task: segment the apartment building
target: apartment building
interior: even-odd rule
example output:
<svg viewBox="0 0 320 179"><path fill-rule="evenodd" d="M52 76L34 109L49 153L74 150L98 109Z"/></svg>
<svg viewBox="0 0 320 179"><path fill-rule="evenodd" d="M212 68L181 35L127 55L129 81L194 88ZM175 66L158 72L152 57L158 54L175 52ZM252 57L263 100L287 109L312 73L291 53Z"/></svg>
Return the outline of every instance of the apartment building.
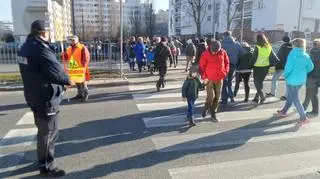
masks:
<svg viewBox="0 0 320 179"><path fill-rule="evenodd" d="M15 36L20 37L19 41L24 41L25 37L30 33L30 26L33 21L38 19L42 19L46 20L51 30L50 35L50 39L52 42L65 40L68 36L72 35L71 12L69 9L70 7L70 0L22 0L24 1L18 0L11 0L12 5L14 33Z"/></svg>
<svg viewBox="0 0 320 179"><path fill-rule="evenodd" d="M74 0L74 7L75 25L76 33L79 34L85 39L92 39L96 37L107 39L112 39L116 38L119 34L120 26L120 5L119 0ZM127 35L134 34L140 32L145 32L146 24L145 26L146 17L148 10L149 5L153 2L150 0L126 0L123 4L123 17L124 27L126 30Z"/></svg>
<svg viewBox="0 0 320 179"><path fill-rule="evenodd" d="M168 34L168 27L169 23L168 25L169 17L169 12L168 10L164 11L165 10L159 10L155 15L155 30L154 34L160 36L167 36Z"/></svg>
<svg viewBox="0 0 320 179"><path fill-rule="evenodd" d="M179 36L188 35L194 35L197 31L193 17L191 14L192 10L190 6L187 1L181 0L169 0L169 35L175 35ZM227 28L227 24L225 11L226 7L226 0L206 0L202 8L201 15L202 18L201 23L201 34L205 35L212 34L218 32L225 31ZM230 10L231 14L234 10L235 6L232 6Z"/></svg>
<svg viewBox="0 0 320 179"><path fill-rule="evenodd" d="M107 11L111 10L115 8L111 8L112 6L113 1L109 0L74 0L74 23L75 33L85 40L90 39L92 39L96 37L108 37L111 32L111 30L109 27L112 18L110 14L113 14Z"/></svg>
<svg viewBox="0 0 320 179"><path fill-rule="evenodd" d="M319 11L320 7L320 0L301 0L302 3L300 7L300 0L255 0L253 6L252 31L267 30L282 30L286 32L298 31L299 22L300 20L300 32L320 32L320 15ZM299 12L301 12L301 17L299 20Z"/></svg>
<svg viewBox="0 0 320 179"><path fill-rule="evenodd" d="M320 32L320 15L319 11L320 7L320 0L302 0L301 8L300 9L300 0L244 0L244 27L245 31L250 32L266 31L270 32L275 31L281 31L291 33L298 30L298 25L300 21L300 32L308 33L309 32ZM169 9L169 35L191 35L196 34L196 26L189 12L190 8L186 1L180 0L170 0ZM203 12L205 12L203 21L202 22L201 34L206 35L216 31L221 33L227 30L228 26L226 12L228 5L226 0L208 0ZM240 28L241 18L241 0L234 0L230 9L231 15L235 14L230 24L230 30L236 30ZM301 18L299 21L299 12L301 10Z"/></svg>

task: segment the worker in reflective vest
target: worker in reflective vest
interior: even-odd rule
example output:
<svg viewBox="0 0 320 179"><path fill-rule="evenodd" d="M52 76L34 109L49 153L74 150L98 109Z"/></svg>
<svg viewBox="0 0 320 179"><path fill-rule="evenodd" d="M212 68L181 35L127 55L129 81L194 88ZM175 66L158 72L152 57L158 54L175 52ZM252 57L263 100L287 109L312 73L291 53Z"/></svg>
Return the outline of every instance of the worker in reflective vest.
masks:
<svg viewBox="0 0 320 179"><path fill-rule="evenodd" d="M81 100L85 103L88 99L88 95L89 95L86 81L90 81L89 63L90 59L90 55L88 50L85 45L84 45L79 42L79 38L77 36L73 36L68 39L71 41L71 46L67 48L65 52L62 55L64 62L64 66L65 68L68 72L70 79L76 84L78 91L78 95L71 99L76 100Z"/></svg>

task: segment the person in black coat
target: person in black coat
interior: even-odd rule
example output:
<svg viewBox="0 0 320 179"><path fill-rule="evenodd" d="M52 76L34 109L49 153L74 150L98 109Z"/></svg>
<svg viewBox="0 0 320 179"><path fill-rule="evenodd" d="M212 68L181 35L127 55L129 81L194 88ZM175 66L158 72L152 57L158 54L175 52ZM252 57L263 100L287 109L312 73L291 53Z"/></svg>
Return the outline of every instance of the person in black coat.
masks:
<svg viewBox="0 0 320 179"><path fill-rule="evenodd" d="M236 97L238 92L240 83L243 79L244 82L245 92L245 98L244 103L248 102L249 95L250 93L249 80L252 72L252 68L250 66L250 61L252 57L253 53L253 51L250 47L248 43L244 42L246 43L243 43L243 48L244 48L246 52L244 55L240 56L237 64L236 75L236 82L234 92L234 97Z"/></svg>
<svg viewBox="0 0 320 179"><path fill-rule="evenodd" d="M64 85L72 85L72 83L60 64L56 58L54 51L50 47L48 41L48 31L43 20L37 20L32 23L31 28L31 34L27 37L26 41L22 46L19 54L22 58L19 62L19 66L24 86L24 93L27 104L31 109L34 115L36 125L38 129L37 140L37 155L40 174L44 176L55 177L59 177L65 175L65 171L57 168L54 165L54 144L58 137L59 105L63 98Z"/></svg>
<svg viewBox="0 0 320 179"><path fill-rule="evenodd" d="M307 113L310 117L318 116L319 112L319 110L318 89L320 85L320 39L316 39L315 41L314 39L314 46L311 50L310 53L312 61L314 65L314 67L313 71L308 74L308 76L306 86L306 93L305 100L303 104L304 109L307 110L307 109L311 100L312 104L312 111Z"/></svg>
<svg viewBox="0 0 320 179"><path fill-rule="evenodd" d="M275 67L275 71L273 75L271 86L271 92L266 94L266 97L274 97L276 91L278 78L279 79L283 73L287 60L287 58L289 54L293 48L291 41L290 43L290 39L288 36L284 36L282 40L283 40L284 43L281 46L277 55L280 61L279 62ZM281 100L286 100L286 95L281 97Z"/></svg>
<svg viewBox="0 0 320 179"><path fill-rule="evenodd" d="M203 52L207 50L207 46L206 39L202 38L201 40L200 38L200 43L197 48L196 53L195 64L197 64L198 66L200 59L200 58Z"/></svg>
<svg viewBox="0 0 320 179"><path fill-rule="evenodd" d="M155 69L156 67L159 71L159 79L156 85L157 89L157 91L160 91L160 87L164 88L165 86L165 76L167 72L167 61L169 57L170 63L170 67L172 66L173 62L173 57L171 53L170 49L166 44L167 41L165 37L160 38L157 39L157 45L154 52L155 56Z"/></svg>

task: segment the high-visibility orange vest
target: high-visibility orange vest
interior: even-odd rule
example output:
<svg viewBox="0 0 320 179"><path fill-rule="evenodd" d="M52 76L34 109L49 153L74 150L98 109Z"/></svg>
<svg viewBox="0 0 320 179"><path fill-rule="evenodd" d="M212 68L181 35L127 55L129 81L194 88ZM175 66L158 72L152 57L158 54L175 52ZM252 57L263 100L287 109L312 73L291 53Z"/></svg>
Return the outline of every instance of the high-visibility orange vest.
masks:
<svg viewBox="0 0 320 179"><path fill-rule="evenodd" d="M87 66L83 66L82 61L82 52L84 47L85 49L85 46L79 43L74 48L72 47L68 47L66 51L65 57L66 63L65 62L65 67L69 75L71 81L72 81L75 83L82 83L86 81L86 74L88 70L88 68Z"/></svg>

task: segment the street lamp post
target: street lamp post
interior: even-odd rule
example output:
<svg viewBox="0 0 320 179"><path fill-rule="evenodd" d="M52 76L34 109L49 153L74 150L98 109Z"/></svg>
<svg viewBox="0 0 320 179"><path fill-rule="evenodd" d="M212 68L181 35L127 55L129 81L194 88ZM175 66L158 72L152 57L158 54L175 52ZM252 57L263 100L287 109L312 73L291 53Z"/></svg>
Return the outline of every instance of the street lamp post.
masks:
<svg viewBox="0 0 320 179"><path fill-rule="evenodd" d="M76 25L75 20L74 5L74 0L71 0L71 6L72 20L72 27L73 33L72 31L73 35L76 35Z"/></svg>
<svg viewBox="0 0 320 179"><path fill-rule="evenodd" d="M298 21L298 39L300 36L300 30L301 26L300 28L301 24L301 20L302 8L302 0L300 0L299 12Z"/></svg>
<svg viewBox="0 0 320 179"><path fill-rule="evenodd" d="M120 78L123 78L124 77L123 70L123 0L120 0Z"/></svg>
<svg viewBox="0 0 320 179"><path fill-rule="evenodd" d="M212 19L213 25L212 26L213 34L212 34L215 39L216 37L216 20L215 22L216 18L215 16L216 14L216 0L213 0L213 7L212 5L213 9L213 14Z"/></svg>
<svg viewBox="0 0 320 179"><path fill-rule="evenodd" d="M240 35L240 42L243 43L243 36L244 22L244 0L241 0L240 4L241 2L241 20Z"/></svg>

